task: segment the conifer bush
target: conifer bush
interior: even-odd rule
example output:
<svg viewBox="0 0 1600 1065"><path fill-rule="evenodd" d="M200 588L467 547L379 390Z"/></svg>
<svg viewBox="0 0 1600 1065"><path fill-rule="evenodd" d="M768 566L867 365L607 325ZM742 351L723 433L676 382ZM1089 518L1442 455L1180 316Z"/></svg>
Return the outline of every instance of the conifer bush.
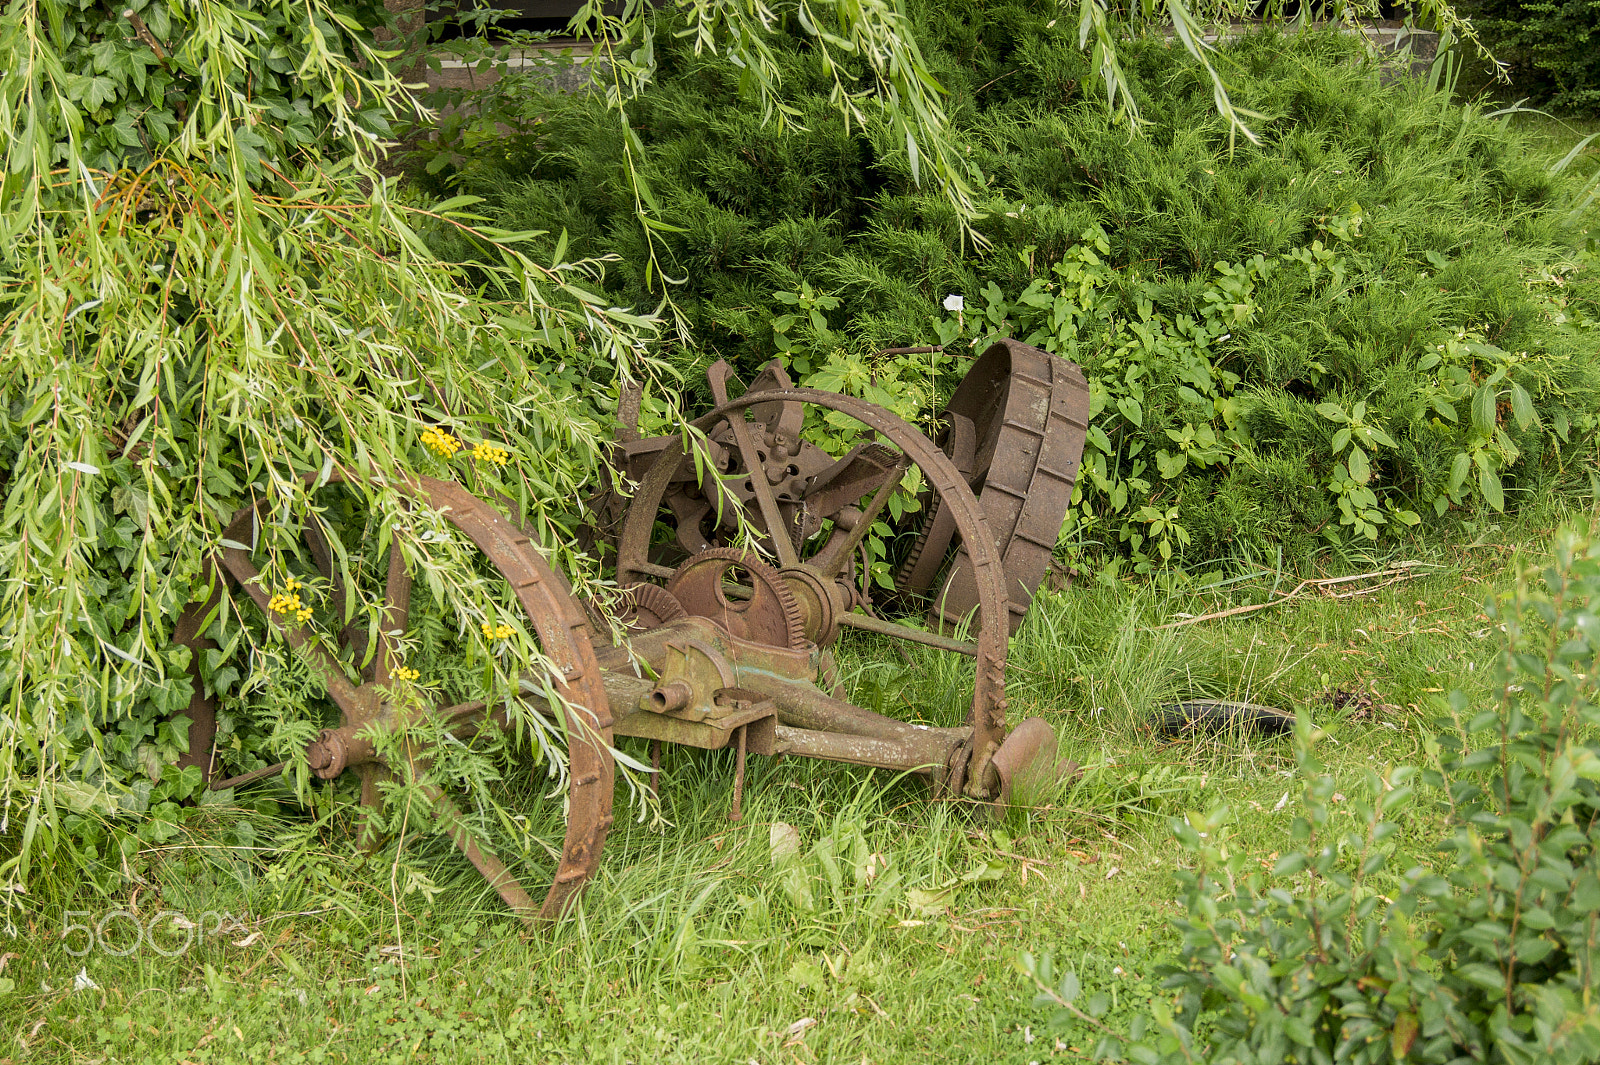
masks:
<svg viewBox="0 0 1600 1065"><path fill-rule="evenodd" d="M446 175L506 227L543 230L581 254L617 253L605 290L635 306L670 298L692 337L675 356L685 372L718 355L748 370L781 353L804 380L888 398L900 412L925 417L964 369L967 344L1010 333L1082 362L1095 385L1094 430L1064 541L1079 557L1149 571L1208 564L1245 554L1298 560L1339 545L1362 545L1481 508L1503 510L1563 486L1585 490L1598 405L1595 257L1583 241L1580 182L1531 149L1516 129L1410 79L1394 80L1354 42L1336 35L1259 33L1227 47L1219 57L1234 101L1258 113L1259 146L1233 135L1203 70L1173 45L1135 38L1121 52L1145 125L1137 136L1087 91L1092 72L1054 4L925 4L911 18L984 185L970 233L945 197L914 182L905 150L879 126L848 126L826 107L828 85L801 38L779 48L784 98L801 120L781 131L741 104L736 75L675 42L670 14L659 24L659 77L630 106L634 133L647 150L630 172L621 131L599 95L527 92L518 107L522 132ZM949 360L873 359L882 347L945 343ZM639 223L632 173L650 189L658 226Z"/></svg>

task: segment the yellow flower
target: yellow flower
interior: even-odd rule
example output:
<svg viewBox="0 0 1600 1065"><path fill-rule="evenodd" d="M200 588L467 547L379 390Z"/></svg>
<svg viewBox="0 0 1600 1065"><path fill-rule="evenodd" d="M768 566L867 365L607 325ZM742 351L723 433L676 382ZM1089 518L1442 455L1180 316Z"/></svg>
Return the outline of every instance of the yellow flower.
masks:
<svg viewBox="0 0 1600 1065"><path fill-rule="evenodd" d="M395 676L399 680L407 682L414 682L420 678L420 672L414 669L403 666L396 670Z"/></svg>
<svg viewBox="0 0 1600 1065"><path fill-rule="evenodd" d="M269 599L268 609L279 614L286 615L302 611L303 605L299 595L291 592L280 592ZM291 582L292 587L299 587L298 582Z"/></svg>
<svg viewBox="0 0 1600 1065"><path fill-rule="evenodd" d="M474 447L472 454L475 459L489 462L502 466L506 465L509 459L509 451L486 442L481 442Z"/></svg>
<svg viewBox="0 0 1600 1065"><path fill-rule="evenodd" d="M486 639L507 639L514 635L515 631L510 625L495 625L489 622L483 622L480 626L481 632Z"/></svg>
<svg viewBox="0 0 1600 1065"><path fill-rule="evenodd" d="M437 426L423 431L420 436L421 442L442 457L447 459L452 457L461 446L461 441L455 437L441 426Z"/></svg>

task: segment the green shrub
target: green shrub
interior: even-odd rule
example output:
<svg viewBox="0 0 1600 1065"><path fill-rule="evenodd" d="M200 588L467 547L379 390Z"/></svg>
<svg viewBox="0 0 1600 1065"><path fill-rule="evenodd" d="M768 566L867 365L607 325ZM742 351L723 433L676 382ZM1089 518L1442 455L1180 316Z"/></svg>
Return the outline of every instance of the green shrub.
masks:
<svg viewBox="0 0 1600 1065"><path fill-rule="evenodd" d="M631 108L643 174L670 229L640 225L623 155L623 134L598 95L528 94L521 117L528 134L506 138L452 176L504 226L562 234L579 253L617 253L606 287L623 304L652 305L669 294L688 324L692 341L674 356L686 371L718 355L747 371L778 354L808 383L874 392L909 417L927 416L964 369L965 343L1008 332L1080 361L1094 380L1096 421L1077 507L1064 532L1071 552L1144 570L1248 556L1302 559L1331 545L1369 542L1464 509L1513 507L1573 480L1600 403L1595 357L1596 264L1576 250L1568 228L1577 181L1531 151L1517 132L1407 80L1387 87L1354 44L1335 35L1252 35L1223 51L1234 100L1262 114L1260 146L1233 140L1203 70L1162 41L1128 41L1122 59L1149 127L1136 137L1083 90L1091 75L1055 5L1025 1L994 5L927 5L913 20L987 184L974 228L991 246L975 251L949 203L912 181L905 153L878 128L850 129L827 108L827 83L799 39L782 39L783 86L804 127L780 133L740 104L736 78L672 40L670 17L660 25L660 78ZM948 360L873 358L881 347L945 343ZM941 309L949 293L965 297L960 314ZM656 270L682 282L662 288Z"/></svg>
<svg viewBox="0 0 1600 1065"><path fill-rule="evenodd" d="M1346 798L1310 754L1310 721L1300 720L1301 765L1308 782L1294 830L1296 845L1264 876L1255 858L1230 840L1230 813L1222 808L1173 822L1174 832L1193 866L1178 875L1187 916L1176 922L1184 935L1180 961L1164 969L1166 996L1152 1001L1150 1024L1136 1024L1127 1041L1107 1031L1099 1052L1142 1062L1588 1062L1600 1060L1600 977L1595 968L1600 920L1600 639L1600 544L1568 530L1558 534L1553 564L1488 609L1490 622L1504 634L1492 665L1497 704L1473 707L1456 692L1430 765L1374 771ZM1022 960L1062 1024L1098 1026L1099 998L1085 1000L1070 972L1058 978L1048 963ZM1442 837L1416 831L1441 813ZM1417 808L1423 795L1439 805Z"/></svg>
<svg viewBox="0 0 1600 1065"><path fill-rule="evenodd" d="M1600 115L1600 3L1595 0L1470 0L1460 5L1463 14L1470 16L1498 59L1507 64L1517 95L1531 94L1534 102L1567 112Z"/></svg>

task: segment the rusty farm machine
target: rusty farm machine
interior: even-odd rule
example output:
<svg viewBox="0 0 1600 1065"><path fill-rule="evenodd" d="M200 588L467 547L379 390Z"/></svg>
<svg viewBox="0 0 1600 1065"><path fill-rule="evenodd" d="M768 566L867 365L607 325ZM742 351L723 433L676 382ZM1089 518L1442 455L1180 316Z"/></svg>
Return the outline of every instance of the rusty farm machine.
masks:
<svg viewBox="0 0 1600 1065"><path fill-rule="evenodd" d="M612 818L616 739L642 736L658 757L661 743L737 751L732 803L737 817L748 754L800 756L920 774L937 796L997 805L1058 775L1056 736L1038 717L1010 724L1006 691L1006 646L1047 572L1072 492L1087 428L1090 391L1077 366L1021 343L1003 339L977 358L928 435L882 408L848 396L794 386L776 361L742 389L725 363L708 371L715 407L692 423L696 433L640 439L637 398L625 395L613 454L612 491L596 502L592 545L614 563L619 595L610 610L627 635L614 643L612 622L575 597L523 528L455 483L416 476L402 491L452 525L515 598L551 671L524 684L522 701L563 729L568 759L565 840L542 902L466 830L448 794L430 793L453 840L513 909L525 916L558 917L595 872ZM377 738L423 712L457 736L508 720L508 708L479 701L420 710L387 702L398 663L394 635L407 629L414 581L397 546L365 571L381 574L384 620L373 647L366 628L340 630L341 655L271 606L255 552L258 507L237 512L223 535L214 595L179 618L175 639L198 649L225 584L250 596L321 679L342 720L310 741L303 756L318 779L358 773L363 805L382 803L379 783L395 770L422 768L427 750L397 755ZM973 658L971 706L961 727L934 727L877 714L842 699L831 649L848 627ZM870 581L867 537L902 484L914 485L920 503L895 528L892 593ZM196 675L187 760L209 776L217 706ZM314 516L300 530L305 557L331 585L331 609L345 605L329 529ZM808 419L831 416L858 436L842 456L807 440ZM210 784L232 788L281 770L274 766ZM921 617L909 625L882 616Z"/></svg>

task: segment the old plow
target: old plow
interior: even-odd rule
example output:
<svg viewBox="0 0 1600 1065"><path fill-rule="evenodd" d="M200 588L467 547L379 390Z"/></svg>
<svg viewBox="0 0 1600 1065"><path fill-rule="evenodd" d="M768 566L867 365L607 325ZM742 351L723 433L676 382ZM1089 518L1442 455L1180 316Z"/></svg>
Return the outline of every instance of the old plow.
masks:
<svg viewBox="0 0 1600 1065"><path fill-rule="evenodd" d="M557 917L596 870L612 818L615 743L622 737L642 737L657 760L663 743L736 751L730 816L739 817L747 756L804 756L921 775L938 797L1001 805L1034 793L1059 775L1056 735L1041 718L1009 724L1005 674L1008 643L1045 575L1070 501L1088 424L1089 388L1076 365L1008 339L977 358L929 435L878 406L843 395L794 386L776 361L744 388L722 362L707 374L715 404L686 434L640 439L637 397L624 396L609 490L594 502L590 547L614 565L618 595L605 612L577 600L523 529L455 483L417 477L403 490L476 546L488 574L506 583L550 667L548 676L524 677L521 701L564 729L568 758L565 841L541 903L467 830L449 794L430 792L446 830L512 909L526 916ZM317 734L303 755L322 780L358 773L363 805L381 804L380 782L397 772L422 774L430 752L377 743L382 734L428 714L456 737L508 720L508 707L476 702L428 708L393 700L399 646L408 627L413 578L396 544L367 570L382 574L383 625L339 631L336 648L307 637L297 600L273 597L252 554L258 511L245 508L225 530L215 594L180 617L177 639L201 651L203 626L227 584L243 591L323 677L342 722ZM974 659L971 707L959 728L905 722L842 699L832 651L845 628L921 644ZM210 774L216 707L196 673L188 760ZM335 548L320 518L308 518L302 532L306 557L332 586L333 606L343 608ZM856 438L837 455L811 442L822 422ZM237 786L280 769L270 768L211 784ZM892 521L890 499L917 503ZM613 619L627 635L613 642ZM868 537L890 546L874 554Z"/></svg>

